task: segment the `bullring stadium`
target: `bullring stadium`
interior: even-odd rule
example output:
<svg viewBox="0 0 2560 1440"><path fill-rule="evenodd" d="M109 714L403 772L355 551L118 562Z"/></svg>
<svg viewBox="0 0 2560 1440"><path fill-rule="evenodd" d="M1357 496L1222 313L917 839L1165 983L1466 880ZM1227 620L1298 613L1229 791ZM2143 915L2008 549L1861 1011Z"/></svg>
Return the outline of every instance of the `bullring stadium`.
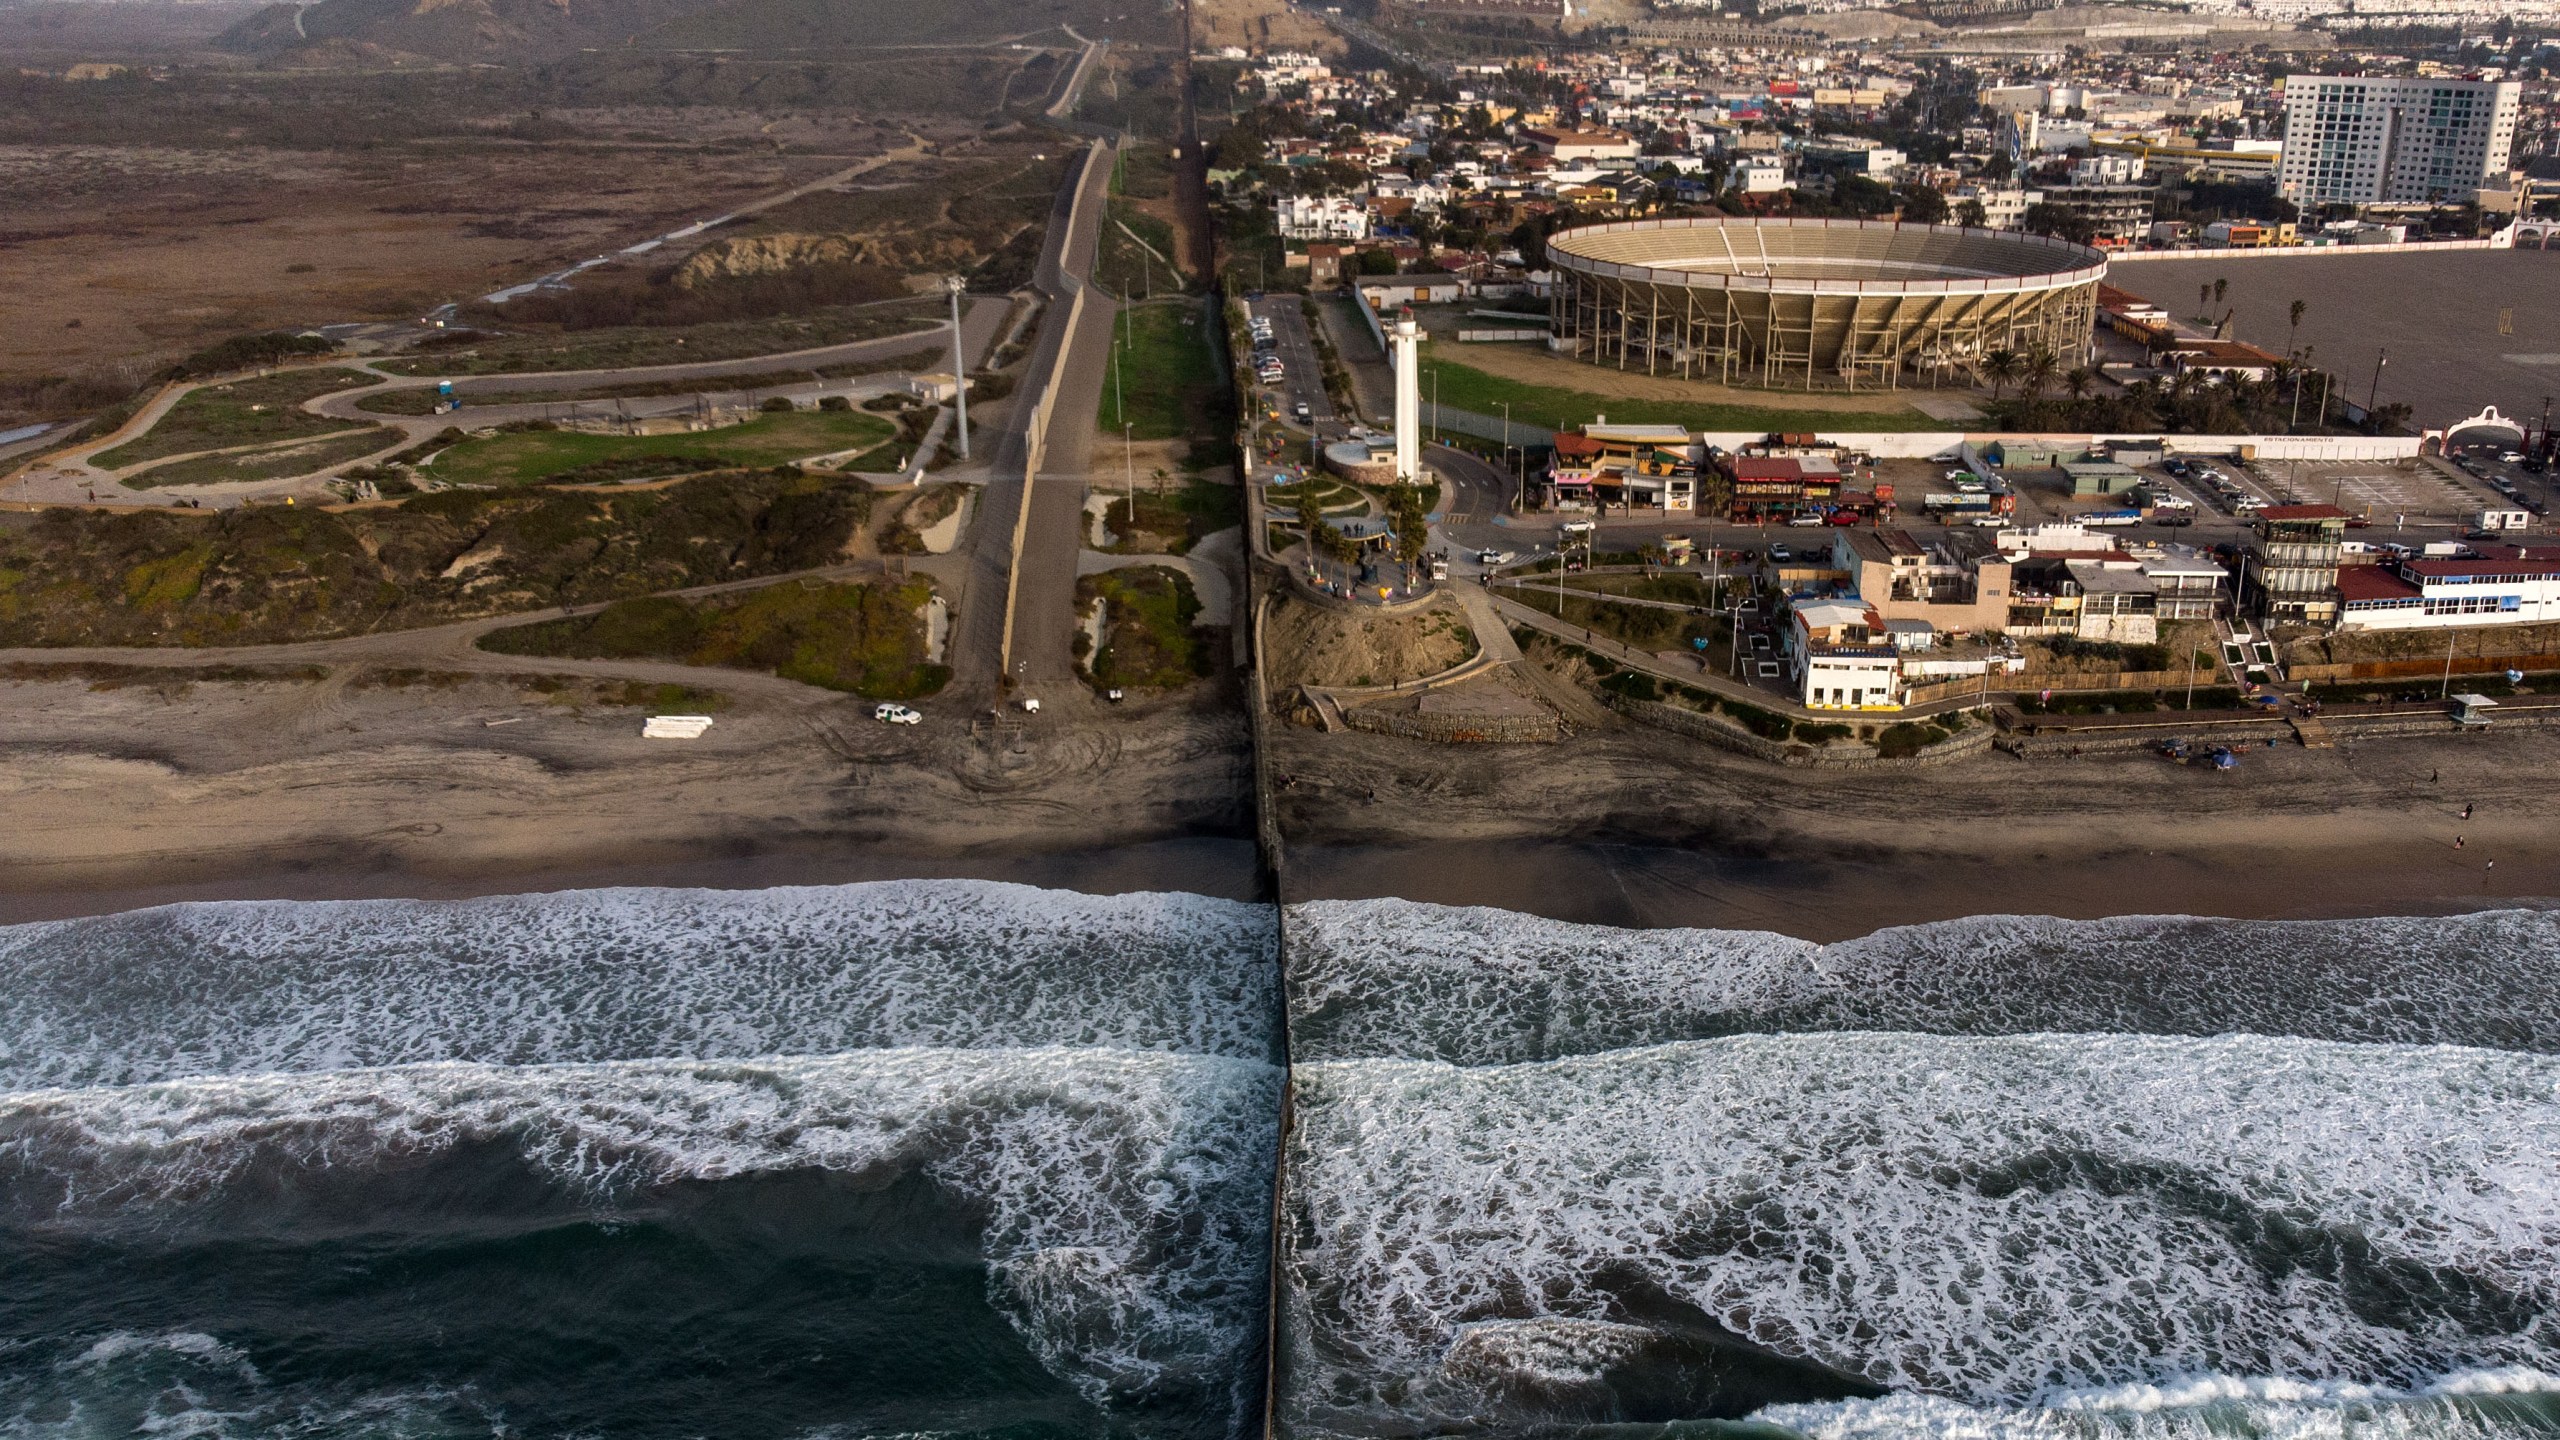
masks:
<svg viewBox="0 0 2560 1440"><path fill-rule="evenodd" d="M2101 251L2019 232L1850 220L1709 218L1626 222L1564 230L1547 240L1549 262L1559 274L1552 310L1556 349L1601 364L1653 374L1777 388L1897 388L1910 380L1931 385L1974 383L1991 352L2048 349L2064 367L2084 363L2090 352L2097 288L2108 267Z"/></svg>

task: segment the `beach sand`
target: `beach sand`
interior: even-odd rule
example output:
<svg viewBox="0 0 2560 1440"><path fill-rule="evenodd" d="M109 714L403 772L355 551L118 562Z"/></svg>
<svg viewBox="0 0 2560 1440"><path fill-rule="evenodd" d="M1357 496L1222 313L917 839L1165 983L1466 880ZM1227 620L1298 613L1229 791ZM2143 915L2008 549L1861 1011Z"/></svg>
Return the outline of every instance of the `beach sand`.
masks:
<svg viewBox="0 0 2560 1440"><path fill-rule="evenodd" d="M1014 741L974 739L966 716L944 706L915 728L877 725L867 702L797 686L728 684L720 672L701 673L733 701L699 741L641 739L642 708L563 702L492 676L402 687L261 681L94 685L71 679L0 684L0 922L52 918L184 899L442 897L629 884L754 886L965 874L1090 890L1175 889L1242 897L1261 893L1251 844L1246 724L1213 693L1107 709L1084 695L1060 696Z"/></svg>
<svg viewBox="0 0 2560 1440"><path fill-rule="evenodd" d="M417 683L0 680L0 921L41 919L197 898L449 897L627 884L739 887L967 875L1094 891L1183 890L1242 898L1261 895L1245 720L1212 686L1175 699L1110 708L1082 695L1058 696L1020 740L981 738L948 706L915 728L874 724L866 702L792 685L697 672L732 699L700 741L642 740L639 709L548 697L495 674ZM1996 754L1930 770L1784 771L1658 732L1611 724L1552 746L1434 746L1363 734L1275 733L1287 899L1396 896L1609 923L1768 929L1828 941L1898 924L1983 913L2186 913L2268 918L2440 912L2560 897L2560 848L2541 795L2560 760L2560 733L2534 730L2249 751L2231 774L2136 756L2023 761Z"/></svg>
<svg viewBox="0 0 2560 1440"><path fill-rule="evenodd" d="M1425 747L1373 735L1285 733L1274 746L1274 769L1300 778L1281 795L1287 899L1383 897L1499 907L1596 924L1763 929L1831 941L1895 925L1993 912L2084 917L2148 913L2270 918L2432 913L2546 903L2560 896L2560 838L2549 821L2546 780L2560 764L2560 734L2540 729L2370 741L2317 753L2290 744L2246 752L2236 772L2177 766L2147 755L2023 761L1999 753L1928 770L1782 771L1657 732L1617 727L1550 746Z"/></svg>

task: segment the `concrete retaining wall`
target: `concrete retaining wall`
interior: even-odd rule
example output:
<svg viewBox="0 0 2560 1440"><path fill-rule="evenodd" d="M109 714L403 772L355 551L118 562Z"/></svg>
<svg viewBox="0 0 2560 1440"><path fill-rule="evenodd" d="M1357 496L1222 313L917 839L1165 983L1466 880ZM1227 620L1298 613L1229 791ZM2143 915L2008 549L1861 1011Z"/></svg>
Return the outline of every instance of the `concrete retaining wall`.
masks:
<svg viewBox="0 0 2560 1440"><path fill-rule="evenodd" d="M1560 738L1559 724L1552 714L1533 716L1488 716L1436 715L1379 710L1371 707L1351 707L1342 711L1345 722L1353 729L1437 743L1552 743Z"/></svg>

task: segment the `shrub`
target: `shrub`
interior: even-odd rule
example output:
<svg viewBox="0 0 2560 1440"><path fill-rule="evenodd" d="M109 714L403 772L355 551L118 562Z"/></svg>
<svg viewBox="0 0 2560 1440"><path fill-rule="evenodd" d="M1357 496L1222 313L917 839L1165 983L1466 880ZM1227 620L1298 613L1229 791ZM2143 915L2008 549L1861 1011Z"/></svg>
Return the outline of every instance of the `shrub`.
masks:
<svg viewBox="0 0 2560 1440"><path fill-rule="evenodd" d="M1794 727L1788 719L1769 711L1731 700L1718 702L1724 712L1760 738L1772 740L1782 740L1788 737Z"/></svg>
<svg viewBox="0 0 2560 1440"><path fill-rule="evenodd" d="M779 396L770 396L760 403L759 410L765 413L789 413L796 409L795 403L789 397Z"/></svg>
<svg viewBox="0 0 2560 1440"><path fill-rule="evenodd" d="M186 357L166 373L171 380L193 379L264 366L295 357L328 354L336 348L332 341L316 335L297 335L279 331L232 337Z"/></svg>
<svg viewBox="0 0 2560 1440"><path fill-rule="evenodd" d="M1798 742L1813 745L1825 744L1832 741L1850 738L1853 733L1852 727L1846 724L1799 721L1792 724L1793 738Z"/></svg>
<svg viewBox="0 0 2560 1440"><path fill-rule="evenodd" d="M1601 688L1631 701L1657 701L1660 697L1660 691L1653 677L1644 673L1628 670L1612 674L1601 681Z"/></svg>
<svg viewBox="0 0 2560 1440"><path fill-rule="evenodd" d="M848 397L835 395L820 397L817 408L822 411L835 412L849 411L852 407Z"/></svg>
<svg viewBox="0 0 2560 1440"><path fill-rule="evenodd" d="M1937 725L1902 721L1886 728L1876 742L1878 755L1884 758L1907 758L1949 737L1948 732Z"/></svg>

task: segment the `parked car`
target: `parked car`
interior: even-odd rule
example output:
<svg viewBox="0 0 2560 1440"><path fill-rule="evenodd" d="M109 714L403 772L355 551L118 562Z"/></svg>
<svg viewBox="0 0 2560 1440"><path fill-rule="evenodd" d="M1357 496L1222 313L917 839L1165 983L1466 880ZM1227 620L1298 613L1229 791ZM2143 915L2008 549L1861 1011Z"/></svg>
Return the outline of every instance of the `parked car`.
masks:
<svg viewBox="0 0 2560 1440"><path fill-rule="evenodd" d="M1478 564L1490 567L1497 567L1511 563L1517 558L1513 552L1493 549L1480 550L1477 556Z"/></svg>
<svg viewBox="0 0 2560 1440"><path fill-rule="evenodd" d="M1767 550L1768 557L1772 562L1784 564L1790 562L1795 558L1790 547L1782 543L1772 543Z"/></svg>
<svg viewBox="0 0 2560 1440"><path fill-rule="evenodd" d="M875 707L874 717L877 722L899 725L918 725L923 717L919 712L905 705L892 702L884 702Z"/></svg>
<svg viewBox="0 0 2560 1440"><path fill-rule="evenodd" d="M1307 402L1301 401L1295 404L1293 408L1294 418L1301 423L1307 423L1311 417L1311 407Z"/></svg>
<svg viewBox="0 0 2560 1440"><path fill-rule="evenodd" d="M1805 528L1821 527L1829 523L1824 515L1816 513L1807 513L1791 517L1787 523L1790 527Z"/></svg>

